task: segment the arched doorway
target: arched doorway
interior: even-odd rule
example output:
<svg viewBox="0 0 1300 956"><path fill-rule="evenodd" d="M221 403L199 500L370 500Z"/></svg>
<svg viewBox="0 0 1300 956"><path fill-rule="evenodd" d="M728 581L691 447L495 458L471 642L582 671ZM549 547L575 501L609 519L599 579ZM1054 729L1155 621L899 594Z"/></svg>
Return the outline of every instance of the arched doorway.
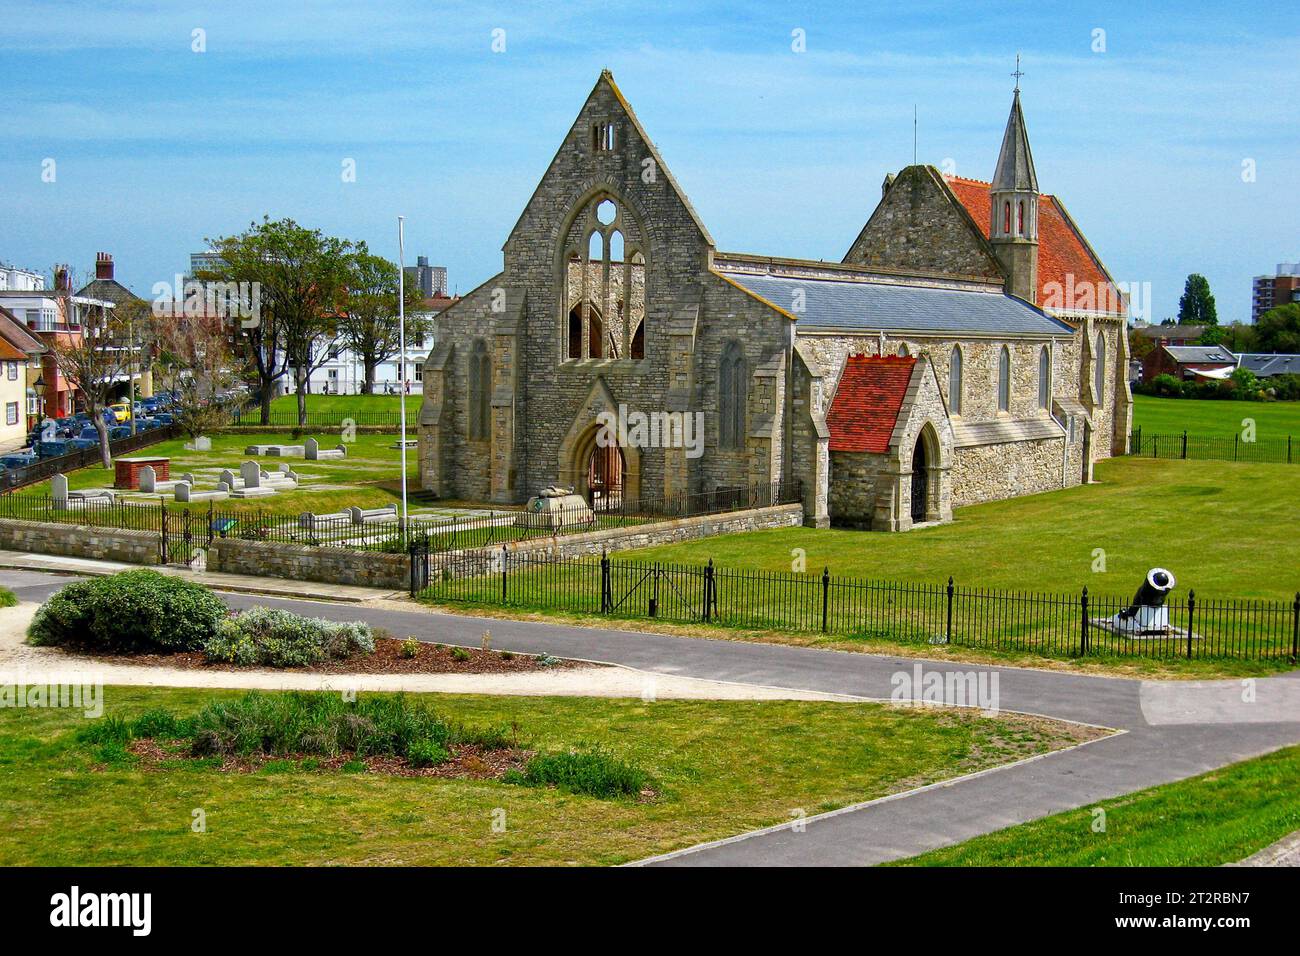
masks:
<svg viewBox="0 0 1300 956"><path fill-rule="evenodd" d="M927 511L929 480L928 458L924 433L917 438L912 459L910 515L914 524L926 521Z"/></svg>
<svg viewBox="0 0 1300 956"><path fill-rule="evenodd" d="M626 463L622 449L616 445L595 444L592 448L587 461L586 472L586 483L587 497L594 511L608 511L621 507L624 490L624 474L626 470Z"/></svg>

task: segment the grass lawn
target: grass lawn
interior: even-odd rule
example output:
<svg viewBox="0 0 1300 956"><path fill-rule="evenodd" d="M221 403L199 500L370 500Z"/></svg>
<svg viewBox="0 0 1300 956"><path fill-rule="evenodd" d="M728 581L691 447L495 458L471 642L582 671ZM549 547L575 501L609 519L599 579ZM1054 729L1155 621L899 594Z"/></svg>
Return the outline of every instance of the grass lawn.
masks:
<svg viewBox="0 0 1300 956"><path fill-rule="evenodd" d="M400 396L379 394L373 395L329 395L311 394L306 397L308 414L346 415L360 412L371 413L388 413L395 416L400 408ZM297 397L293 394L273 398L271 406L273 416L297 415ZM416 391L406 397L406 408L409 428L413 427L414 419L423 400L422 393Z"/></svg>
<svg viewBox="0 0 1300 956"><path fill-rule="evenodd" d="M1065 746L1083 729L1010 714L989 718L970 712L899 709L868 703L659 701L435 695L433 704L444 714L474 727L518 722L522 739L545 750L596 744L650 772L662 794L652 803L610 800L488 781L401 777L301 769L286 762L251 773L228 772L184 761L148 769L127 765L96 766L93 746L75 740L87 722L78 710L0 708L0 865L345 864L615 864L792 819L793 810L812 814ZM234 692L108 686L104 713L131 718L159 706L185 715ZM192 810L205 810L207 833L192 833ZM493 812L501 807L506 813L506 832L492 832Z"/></svg>
<svg viewBox="0 0 1300 956"><path fill-rule="evenodd" d="M1188 780L1161 786L978 837L967 842L902 861L901 865L948 866L1217 866L1242 859L1300 829L1300 747L1291 747L1266 756L1238 763ZM1105 832L1093 832L1095 806L1105 810Z"/></svg>
<svg viewBox="0 0 1300 956"><path fill-rule="evenodd" d="M1201 597L1292 599L1300 585L1300 536L1296 532L1296 502L1300 494L1300 469L1283 465L1114 458L1096 465L1097 484L957 509L953 523L899 534L867 533L852 530L791 528L728 535L623 553L621 557L702 564L712 557L719 566L788 571L801 548L811 575L828 565L832 574L897 581L943 583L951 574L959 584L981 587L1076 592L1086 585L1093 593L1130 598L1149 567L1164 566L1175 572L1180 592L1193 587ZM1105 549L1105 574L1092 571L1095 548Z"/></svg>
<svg viewBox="0 0 1300 956"><path fill-rule="evenodd" d="M215 504L222 511L248 510L297 515L308 510L324 514L355 505L362 508L381 507L400 501L400 450L391 447L396 441L396 435L359 433L349 445L347 459L309 462L299 458L257 458L268 472L277 469L281 463L289 463L302 480L297 490L244 501L230 498ZM323 448L333 448L341 442L338 432L312 432L296 438L284 432L261 433L249 432L213 436L211 452L185 451L186 437L156 444L138 453L169 457L173 477L191 471L197 479L197 490L212 490L223 468L238 473L240 464L250 458L243 450L251 444L302 444L309 436L317 439ZM89 467L68 473L69 488L112 487L113 471L99 467ZM413 451L407 450L409 488L418 489L418 460ZM22 490L24 494L49 494L48 481ZM207 510L206 502L192 506Z"/></svg>
<svg viewBox="0 0 1300 956"><path fill-rule="evenodd" d="M1300 438L1300 402L1262 402L1180 399L1134 395L1133 428L1141 427L1145 433L1166 434L1180 434L1185 430L1191 435L1213 435L1230 437L1243 431L1243 419L1254 419L1257 439L1273 438L1284 440L1289 434Z"/></svg>

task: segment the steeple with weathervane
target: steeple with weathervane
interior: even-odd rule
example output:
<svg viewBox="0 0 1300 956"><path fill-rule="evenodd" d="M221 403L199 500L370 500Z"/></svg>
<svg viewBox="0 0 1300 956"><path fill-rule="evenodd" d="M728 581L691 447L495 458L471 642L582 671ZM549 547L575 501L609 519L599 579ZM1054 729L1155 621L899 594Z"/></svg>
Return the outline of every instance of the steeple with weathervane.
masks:
<svg viewBox="0 0 1300 956"><path fill-rule="evenodd" d="M991 208L990 241L1007 277L1007 291L1036 305L1038 289L1038 211L1039 189L1020 99L1019 80L1023 74L1017 54L1013 101L990 189Z"/></svg>

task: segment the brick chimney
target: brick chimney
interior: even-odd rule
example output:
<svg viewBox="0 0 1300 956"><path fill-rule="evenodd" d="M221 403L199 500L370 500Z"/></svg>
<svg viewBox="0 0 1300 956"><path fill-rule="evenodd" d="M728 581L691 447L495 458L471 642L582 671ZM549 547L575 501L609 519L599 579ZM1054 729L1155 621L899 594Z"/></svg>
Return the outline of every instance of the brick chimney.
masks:
<svg viewBox="0 0 1300 956"><path fill-rule="evenodd" d="M111 253L102 252L98 252L96 259L96 279L112 280L114 276L114 265Z"/></svg>

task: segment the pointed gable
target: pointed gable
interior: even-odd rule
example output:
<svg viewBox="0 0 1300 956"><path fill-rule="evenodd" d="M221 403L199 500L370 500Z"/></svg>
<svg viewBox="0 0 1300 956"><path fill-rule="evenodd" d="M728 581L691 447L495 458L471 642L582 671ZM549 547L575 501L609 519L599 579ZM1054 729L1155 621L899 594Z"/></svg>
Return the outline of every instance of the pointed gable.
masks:
<svg viewBox="0 0 1300 956"><path fill-rule="evenodd" d="M881 453L887 452L917 361L915 357L853 355L848 358L826 420L830 433L830 451Z"/></svg>
<svg viewBox="0 0 1300 956"><path fill-rule="evenodd" d="M645 219L685 227L671 230L673 241L693 239L708 247L714 245L710 235L607 69L601 73L574 122L504 244L507 251L524 235L535 238L543 233L554 238L565 228L565 220L579 200L605 188L630 204Z"/></svg>
<svg viewBox="0 0 1300 956"><path fill-rule="evenodd" d="M1109 276L1057 198L1048 194L1040 194L1038 208L1039 258L1038 262L1039 306L1048 310L1071 311L1071 302L1082 311L1116 311L1115 304L1122 301ZM986 237L991 224L991 183L959 177L946 177L947 185L975 222L981 224ZM1080 289L1101 290L1084 302ZM1110 296L1110 303L1100 301ZM1063 301L1063 296L1069 297L1071 301Z"/></svg>
<svg viewBox="0 0 1300 956"><path fill-rule="evenodd" d="M844 258L844 262L872 267L937 273L953 276L971 277L1000 283L1004 275L988 242L986 229L980 227L948 188L938 170L931 166L915 165L904 169L893 179L879 204Z"/></svg>
<svg viewBox="0 0 1300 956"><path fill-rule="evenodd" d="M1011 109L999 154L991 187L995 191L1019 191L1038 192L1038 184L1018 89L1014 95Z"/></svg>

